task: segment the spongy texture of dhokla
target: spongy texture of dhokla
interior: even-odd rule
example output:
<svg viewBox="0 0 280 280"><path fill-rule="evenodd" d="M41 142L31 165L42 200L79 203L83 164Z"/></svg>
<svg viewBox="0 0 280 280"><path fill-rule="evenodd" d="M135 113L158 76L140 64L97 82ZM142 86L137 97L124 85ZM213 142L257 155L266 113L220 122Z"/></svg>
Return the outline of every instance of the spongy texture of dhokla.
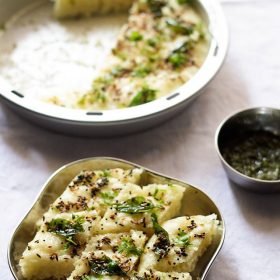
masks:
<svg viewBox="0 0 280 280"><path fill-rule="evenodd" d="M111 261L115 262L124 274L129 274L135 267L143 250L147 237L143 232L133 230L128 233L112 234L98 235L93 237L89 242L81 258L75 264L75 269L71 275L68 279L70 280L83 279L82 276L91 276L91 262L98 262L98 260L105 260L106 258ZM106 271L102 278L103 279L122 279L121 275L106 275Z"/></svg>
<svg viewBox="0 0 280 280"><path fill-rule="evenodd" d="M175 216L179 213L181 206L181 202L185 189L183 187L176 185L165 185L153 184L142 187L134 184L126 184L115 199L113 204L109 207L101 221L101 225L100 232L123 232L128 231L131 229L135 229L140 230L149 234L153 233L153 226L151 218L151 212L157 213L159 223L161 223Z"/></svg>
<svg viewBox="0 0 280 280"><path fill-rule="evenodd" d="M79 254L85 247L87 241L93 232L100 220L95 211L91 211L89 212L81 212L75 215L67 213L59 214L46 218L41 225L39 230L32 241L28 245L19 263L23 276L29 279L45 279L49 277L55 277L56 279L65 278L70 274L74 267L74 257ZM67 225L71 225L75 231L71 233L67 232Z"/></svg>
<svg viewBox="0 0 280 280"><path fill-rule="evenodd" d="M169 236L170 244L169 248L166 250L167 254L163 256L157 255L157 246L159 240L157 235L153 236L146 245L144 253L141 258L139 269L140 273L150 269L163 272L192 272L194 269L198 260L203 254L211 243L212 243L213 237L216 233L218 228L218 222L215 214L207 216L201 216L181 217L170 220L164 223L162 227L166 230Z"/></svg>
<svg viewBox="0 0 280 280"><path fill-rule="evenodd" d="M61 18L77 16L89 16L96 13L100 14L104 14L114 12L120 12L127 11L131 5L133 1L131 0L113 0L115 1L109 0L55 0L55 5L54 10L56 18Z"/></svg>

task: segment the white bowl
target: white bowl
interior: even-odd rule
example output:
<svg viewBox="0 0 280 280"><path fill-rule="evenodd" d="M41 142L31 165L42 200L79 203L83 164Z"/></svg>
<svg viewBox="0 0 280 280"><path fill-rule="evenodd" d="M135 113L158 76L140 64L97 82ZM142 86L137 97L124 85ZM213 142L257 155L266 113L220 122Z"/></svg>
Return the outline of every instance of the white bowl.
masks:
<svg viewBox="0 0 280 280"><path fill-rule="evenodd" d="M207 24L211 35L211 40L209 52L203 65L196 75L189 81L175 91L168 95L146 104L130 108L111 110L90 111L64 108L47 104L25 96L6 83L0 83L0 94L1 100L19 114L35 123L55 131L75 135L100 136L104 136L125 134L135 132L158 124L170 118L181 111L188 104L198 96L209 82L213 79L216 74L221 67L227 52L229 37L226 21L221 6L218 1L201 0L197 0L200 12ZM37 0L0 0L0 22L6 22L12 15L16 13L25 6Z"/></svg>

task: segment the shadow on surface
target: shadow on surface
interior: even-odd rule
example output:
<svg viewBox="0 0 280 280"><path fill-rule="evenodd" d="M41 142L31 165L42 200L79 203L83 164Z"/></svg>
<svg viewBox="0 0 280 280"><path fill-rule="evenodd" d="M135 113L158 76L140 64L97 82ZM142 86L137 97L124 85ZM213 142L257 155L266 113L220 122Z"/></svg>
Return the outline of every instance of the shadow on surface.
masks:
<svg viewBox="0 0 280 280"><path fill-rule="evenodd" d="M210 270L208 275L205 280L238 280L240 279L238 275L238 269L235 264L234 266L235 261L230 260L230 258L222 252L218 255L218 256L216 260L214 262Z"/></svg>
<svg viewBox="0 0 280 280"><path fill-rule="evenodd" d="M268 234L280 229L280 194L264 194L252 192L241 188L233 183L229 182L233 193L244 217L249 224L254 227L259 231L264 232ZM256 216L260 217L260 219L256 219Z"/></svg>

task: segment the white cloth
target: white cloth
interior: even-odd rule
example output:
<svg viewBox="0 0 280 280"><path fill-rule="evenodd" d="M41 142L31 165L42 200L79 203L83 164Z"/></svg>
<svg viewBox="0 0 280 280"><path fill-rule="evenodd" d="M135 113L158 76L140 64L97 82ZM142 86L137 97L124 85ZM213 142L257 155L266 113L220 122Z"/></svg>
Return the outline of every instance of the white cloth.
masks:
<svg viewBox="0 0 280 280"><path fill-rule="evenodd" d="M231 43L228 57L221 71L202 96L186 109L184 113L163 125L148 131L130 136L101 140L73 138L46 131L30 124L2 106L0 113L0 192L1 202L0 223L0 280L12 280L6 258L6 248L13 230L36 197L41 186L51 173L64 164L77 159L92 156L113 156L129 160L191 183L206 192L220 207L226 221L227 229L226 240L222 251L213 266L207 279L212 280L275 280L280 279L280 195L260 195L240 190L229 183L219 161L214 146L214 135L217 127L224 117L238 109L262 105L280 107L280 39L279 35L280 25L279 15L280 7L280 0L238 1L223 1L231 32Z"/></svg>

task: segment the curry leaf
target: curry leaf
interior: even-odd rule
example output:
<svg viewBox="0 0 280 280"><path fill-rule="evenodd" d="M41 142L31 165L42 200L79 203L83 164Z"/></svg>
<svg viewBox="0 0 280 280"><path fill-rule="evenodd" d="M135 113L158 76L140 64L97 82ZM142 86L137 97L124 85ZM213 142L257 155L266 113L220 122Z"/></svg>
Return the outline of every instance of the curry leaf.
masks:
<svg viewBox="0 0 280 280"><path fill-rule="evenodd" d="M170 249L170 241L168 232L163 228L159 225L158 220L156 214L152 213L151 217L152 219L153 226L155 233L157 236L157 241L154 243L153 250L159 257L160 259L165 257L168 253Z"/></svg>
<svg viewBox="0 0 280 280"><path fill-rule="evenodd" d="M156 99L156 93L157 91L146 86L144 86L135 96L132 100L129 106L131 106L130 107L139 105L147 103L152 101Z"/></svg>
<svg viewBox="0 0 280 280"><path fill-rule="evenodd" d="M82 225L84 221L84 217L76 217L74 216L72 221L67 220L59 218L56 219L52 219L48 224L47 222L48 231L56 234L65 238L66 243L65 244L65 249L67 249L71 246L75 246L74 247L78 245L76 241L74 239L77 233L84 232L84 229Z"/></svg>
<svg viewBox="0 0 280 280"><path fill-rule="evenodd" d="M82 223L84 222L84 218L83 217L79 217L74 219L71 221L59 218L55 219L52 219L50 223L46 224L48 225L48 231L51 232L52 232L58 235L66 237L72 237L78 233L83 232L84 232L84 227L83 229Z"/></svg>
<svg viewBox="0 0 280 280"><path fill-rule="evenodd" d="M119 212L131 214L144 213L154 209L158 207L159 206L154 205L151 201L147 200L145 200L145 198L141 196L137 196L123 202L115 205L116 210Z"/></svg>

